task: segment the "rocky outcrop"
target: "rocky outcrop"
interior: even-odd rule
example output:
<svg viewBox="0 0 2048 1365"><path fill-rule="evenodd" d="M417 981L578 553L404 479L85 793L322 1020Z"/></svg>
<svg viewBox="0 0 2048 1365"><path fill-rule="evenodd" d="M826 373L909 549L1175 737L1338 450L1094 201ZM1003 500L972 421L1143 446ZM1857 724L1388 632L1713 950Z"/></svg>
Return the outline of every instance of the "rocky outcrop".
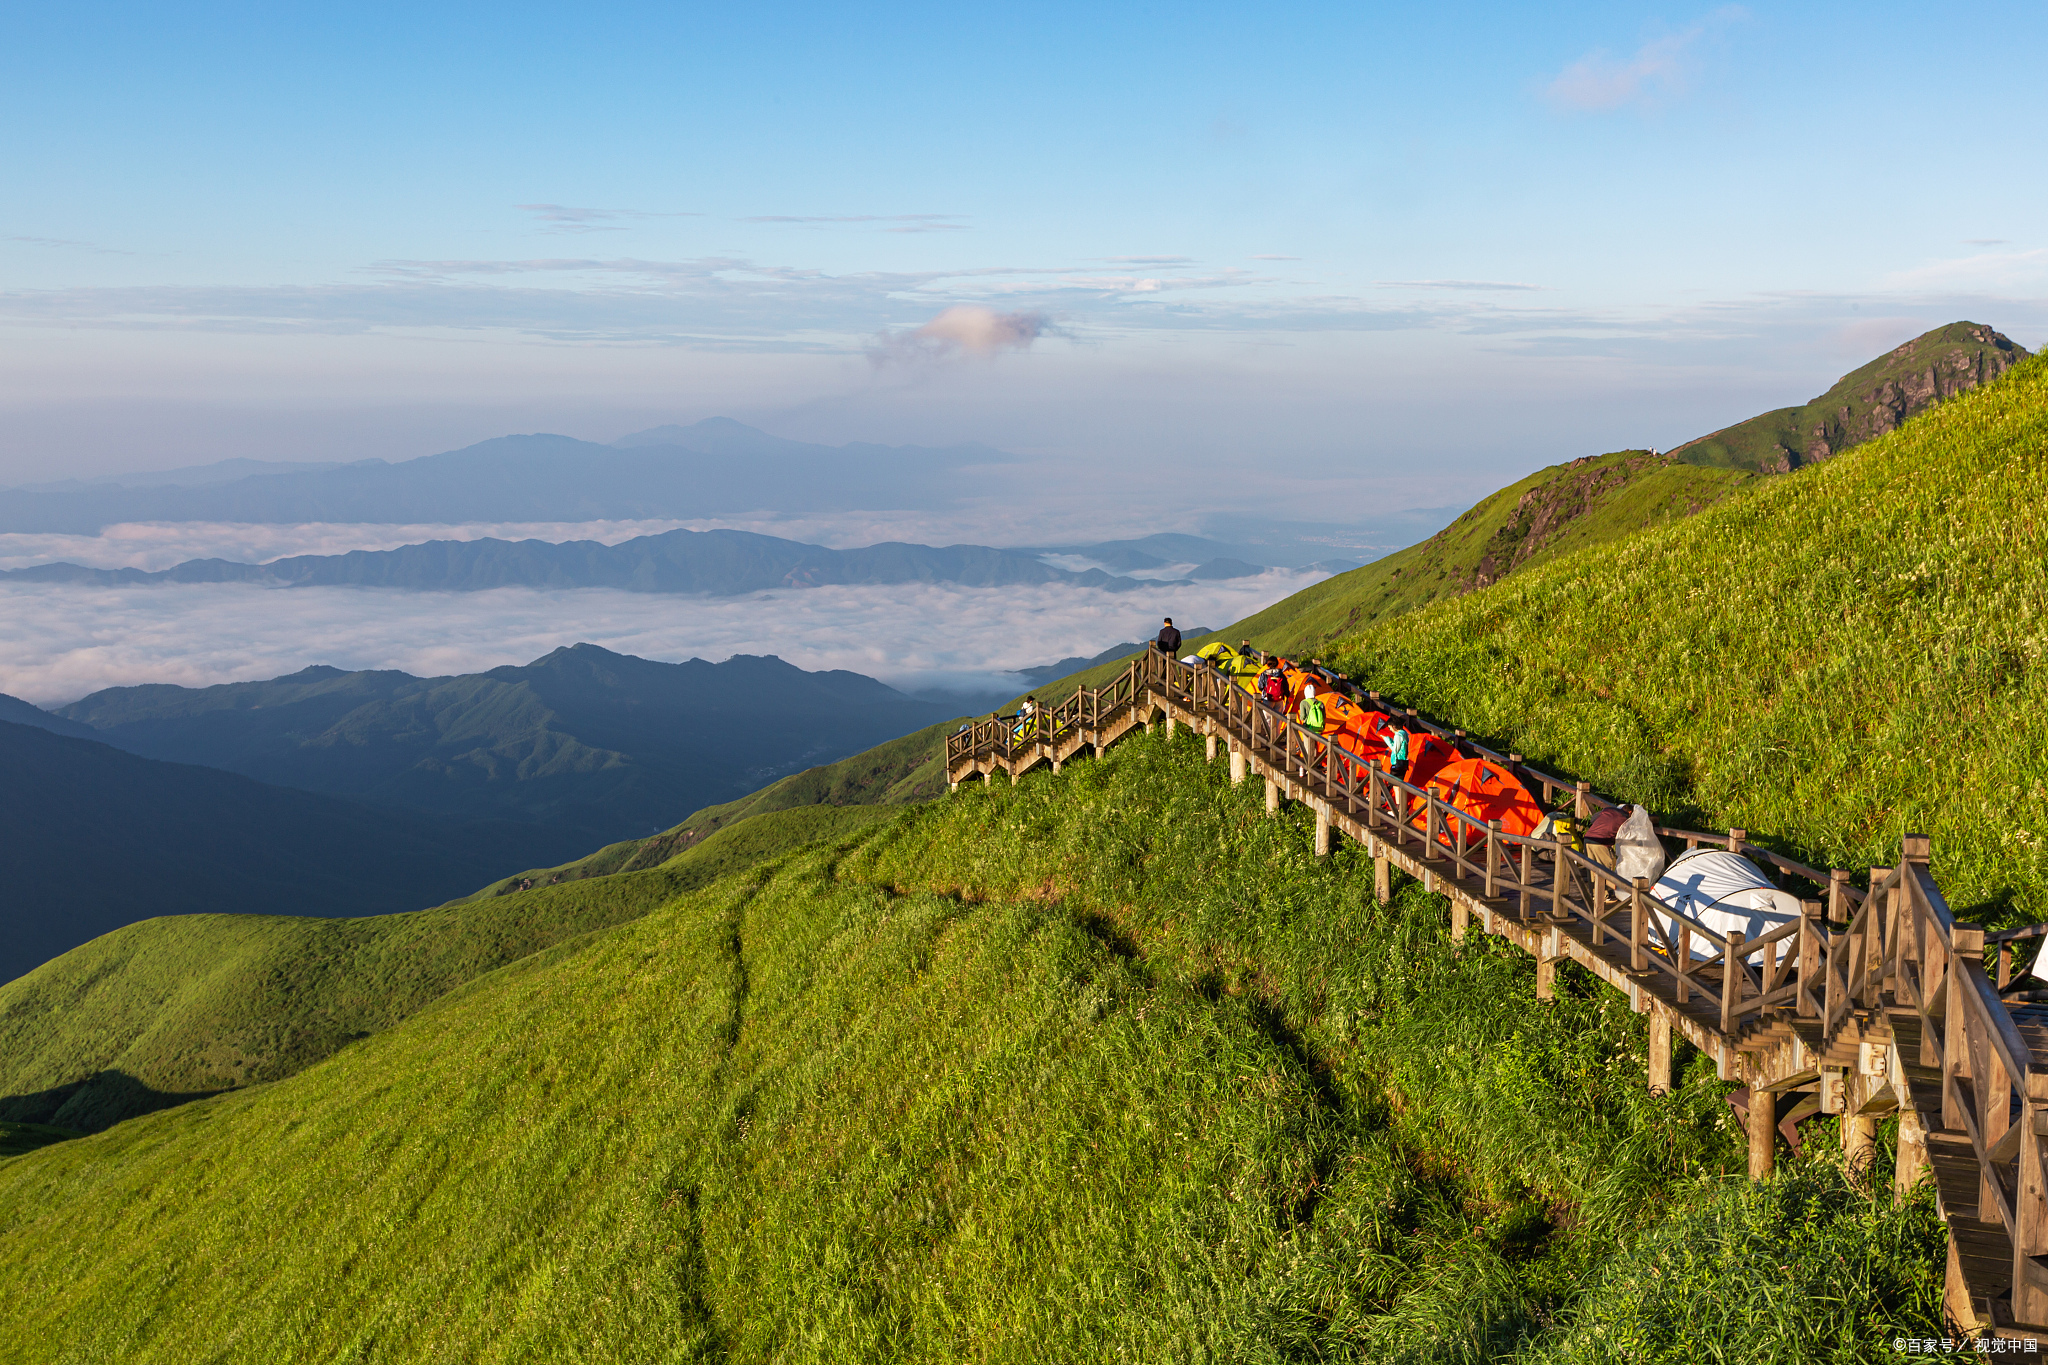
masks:
<svg viewBox="0 0 2048 1365"><path fill-rule="evenodd" d="M1963 321L1931 330L1843 377L1825 393L1802 407L1778 409L1688 443L1673 452L1686 463L1780 474L1827 459L1847 449L1893 431L1910 418L1944 400L1988 383L2030 355L2026 350L1989 326Z"/></svg>
<svg viewBox="0 0 2048 1365"><path fill-rule="evenodd" d="M1854 373L1808 409L1817 409L1798 463L1819 462L1842 450L1888 433L1933 404L1988 383L2029 354L1993 328L1961 322L1909 341L1878 362L1884 369L1859 386ZM1851 386L1849 393L1835 396L1843 386ZM1789 472L1789 462L1785 468L1765 472Z"/></svg>
<svg viewBox="0 0 2048 1365"><path fill-rule="evenodd" d="M1569 524L1652 469L1673 463L1671 457L1644 451L1616 461L1608 457L1583 457L1563 465L1558 476L1526 490L1487 544L1468 579L1460 575L1469 590L1487 586L1526 562L1555 540Z"/></svg>

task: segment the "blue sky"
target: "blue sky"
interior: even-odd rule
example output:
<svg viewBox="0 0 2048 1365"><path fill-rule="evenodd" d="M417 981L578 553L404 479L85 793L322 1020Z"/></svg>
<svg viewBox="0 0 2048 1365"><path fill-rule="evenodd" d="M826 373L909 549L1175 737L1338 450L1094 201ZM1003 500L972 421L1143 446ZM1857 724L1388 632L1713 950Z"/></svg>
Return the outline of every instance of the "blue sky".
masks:
<svg viewBox="0 0 2048 1365"><path fill-rule="evenodd" d="M15 7L0 60L0 414L0 483L219 458L404 458L519 429L608 438L651 423L726 413L802 439L994 442L1142 496L1187 471L1256 470L1276 505L1310 499L1319 473L1350 479L1332 516L1467 500L1544 462L1626 445L1670 445L1770 406L1802 401L1883 348L1959 316L1996 325L2032 348L2048 340L2048 181L2040 148L2048 15L2035 4L1947 12L1899 6L1397 6L621 6Z"/></svg>

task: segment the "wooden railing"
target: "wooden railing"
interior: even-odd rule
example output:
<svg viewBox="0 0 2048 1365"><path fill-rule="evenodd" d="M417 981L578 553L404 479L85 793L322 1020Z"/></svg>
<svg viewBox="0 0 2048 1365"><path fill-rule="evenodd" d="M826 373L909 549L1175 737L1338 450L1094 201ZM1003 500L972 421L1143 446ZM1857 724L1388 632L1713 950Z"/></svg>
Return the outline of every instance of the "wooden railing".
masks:
<svg viewBox="0 0 2048 1365"><path fill-rule="evenodd" d="M1743 829L1720 834L1659 826L1659 836L1693 847L1723 846L1812 889L1797 918L1752 939L1712 928L1654 899L1647 880L1627 880L1558 839L1508 833L1301 725L1213 668L1189 666L1150 649L1111 681L1028 717L991 717L962 728L946 745L949 778L993 761L1014 773L1037 756L1078 746L1086 736L1164 708L1197 719L1294 796L1318 806L1319 850L1333 820L1380 841L1521 924L1564 928L1625 969L1629 978L1735 1050L1764 1048L1795 1033L1823 1055L1842 1039L1890 1038L1888 1021L1908 1009L1919 1019L1919 1056L1895 1061L1939 1070L1940 1130L1966 1136L1980 1175L1974 1208L1950 1194L1948 1214L2000 1225L2012 1244L2011 1312L2022 1322L2048 1323L2048 1070L2036 1062L1999 990L2010 982L2013 943L2048 932L2044 925L1997 935L1997 984L1985 971L1983 929L1954 921L1930 870L1927 838L1908 834L1898 867L1871 869L1867 891L1855 888L1847 869L1820 870L1752 842ZM1567 799L1581 819L1613 804L1590 789L1488 748L1463 732L1396 709L1375 692L1360 699L1412 731L1439 735L1465 757L1485 758L1509 771L1548 807Z"/></svg>

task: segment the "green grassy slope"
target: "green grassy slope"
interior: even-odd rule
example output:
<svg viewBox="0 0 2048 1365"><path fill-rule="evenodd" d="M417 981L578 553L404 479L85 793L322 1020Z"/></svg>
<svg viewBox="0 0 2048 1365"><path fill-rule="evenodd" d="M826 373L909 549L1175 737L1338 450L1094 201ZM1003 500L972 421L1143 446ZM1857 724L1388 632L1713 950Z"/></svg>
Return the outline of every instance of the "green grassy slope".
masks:
<svg viewBox="0 0 2048 1365"><path fill-rule="evenodd" d="M1351 637L1335 653L1374 686L1596 781L1617 795L1778 837L1822 866L1891 863L1907 829L1934 835L1935 867L1959 915L2048 917L2048 836L2040 814L2048 791L2048 479L2048 361L2036 359L1856 450L1671 527L1521 573L1496 587Z"/></svg>
<svg viewBox="0 0 2048 1365"><path fill-rule="evenodd" d="M1842 377L1830 390L1803 406L1778 409L1688 443L1671 453L1692 464L1780 473L1818 461L1886 433L1936 403L1989 382L2030 353L1990 327L1964 321L1934 329Z"/></svg>
<svg viewBox="0 0 2048 1365"><path fill-rule="evenodd" d="M1358 1359L1600 1359L1616 1334L1657 1343L1665 1358L1856 1359L1878 1335L1929 1334L1939 1291L1939 1229L1927 1204L1871 1200L1843 1180L1824 1137L1762 1198L1726 1175L1742 1158L1709 1064L1693 1065L1670 1097L1642 1091L1640 1022L1619 1001L1567 978L1564 999L1538 1007L1528 963L1497 947L1448 943L1439 901L1408 887L1390 908L1370 902L1370 862L1351 849L1318 863L1298 811L1273 820L1185 735L1137 738L1102 760L905 810L848 841L689 893L638 920L513 963L288 1080L194 1103L0 1163L0 1290L18 1310L0 1360L690 1359L773 1360ZM1771 1266L1772 1296L1740 1322L1678 1315L1639 1283L1650 1266L1696 1300L1751 1284L1751 1264L1700 1259L1719 1245Z"/></svg>
<svg viewBox="0 0 2048 1365"><path fill-rule="evenodd" d="M532 885L548 885L659 866L707 841L724 837L728 848L749 848L766 855L867 823L870 810L929 799L945 790L944 761L945 739L962 722L954 720L925 728L837 762L814 767L784 778L738 800L701 809L671 829L645 839L621 841L565 865L529 869L504 878L463 899L508 894ZM733 827L775 816L762 830L739 837Z"/></svg>
<svg viewBox="0 0 2048 1365"><path fill-rule="evenodd" d="M244 915L188 915L147 920L101 937L0 988L0 1119L91 1130L209 1093L283 1078L409 1016L445 992L493 969L581 934L636 918L676 895L809 843L857 829L890 813L879 807L823 807L770 813L706 840L659 865L409 913L353 919Z"/></svg>

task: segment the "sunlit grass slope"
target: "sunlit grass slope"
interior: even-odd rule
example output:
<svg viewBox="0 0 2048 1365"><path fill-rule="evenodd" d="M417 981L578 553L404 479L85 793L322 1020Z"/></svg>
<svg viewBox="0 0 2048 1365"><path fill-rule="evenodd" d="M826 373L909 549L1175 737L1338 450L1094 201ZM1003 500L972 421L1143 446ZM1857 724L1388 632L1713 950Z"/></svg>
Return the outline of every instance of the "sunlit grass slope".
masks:
<svg viewBox="0 0 2048 1365"><path fill-rule="evenodd" d="M1931 1336L1939 1286L1939 1227L1926 1204L1866 1198L1843 1180L1823 1135L1763 1199L1740 1190L1740 1153L1710 1066L1694 1064L1673 1096L1644 1093L1639 1019L1566 973L1564 999L1538 1005L1528 963L1490 943L1449 944L1440 901L1411 886L1381 908L1356 849L1317 862L1298 811L1266 819L1255 783L1234 788L1186 734L1136 738L1103 759L911 808L849 839L682 895L652 913L483 976L292 1078L148 1116L0 1163L0 1291L15 1317L0 1360L1285 1360L1607 1359L1617 1337L1651 1343L1643 1358L1858 1360L1895 1331ZM1670 1310L1753 1282L1756 1257L1781 1270L1739 1321ZM1647 1266L1675 1277L1666 1296L1643 1291Z"/></svg>
<svg viewBox="0 0 2048 1365"><path fill-rule="evenodd" d="M1950 400L1894 433L1668 528L1541 565L1484 591L1352 636L1334 653L1372 685L1656 808L1760 832L1827 864L1857 867L1894 861L1904 831L1933 834L1936 871L1960 915L2048 917L2048 413L2048 363L2036 358L1982 389Z"/></svg>
<svg viewBox="0 0 2048 1365"><path fill-rule="evenodd" d="M172 916L141 922L95 940L0 988L0 1118L92 1130L196 1095L279 1079L404 1018L462 982L580 934L635 918L680 893L833 833L856 828L887 813L872 806L777 811L720 833L657 866L415 912L352 919L235 915Z"/></svg>

